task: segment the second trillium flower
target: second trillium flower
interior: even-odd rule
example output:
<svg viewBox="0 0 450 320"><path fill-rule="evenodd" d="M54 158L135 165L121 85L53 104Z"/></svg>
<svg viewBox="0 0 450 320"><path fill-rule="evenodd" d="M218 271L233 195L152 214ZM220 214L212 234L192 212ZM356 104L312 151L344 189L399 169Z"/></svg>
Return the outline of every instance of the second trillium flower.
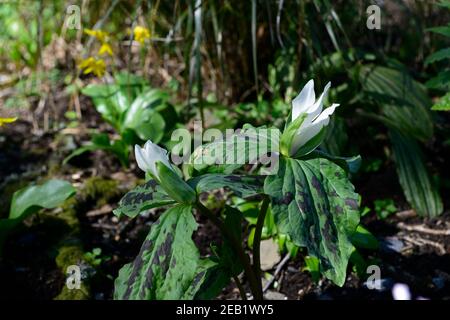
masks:
<svg viewBox="0 0 450 320"><path fill-rule="evenodd" d="M179 203L194 203L196 200L196 192L176 173L169 160L167 151L151 141L149 139L145 144L143 148L135 144L135 155L137 163L140 169L149 174L159 183L167 194Z"/></svg>
<svg viewBox="0 0 450 320"><path fill-rule="evenodd" d="M314 89L314 81L310 80L305 86L300 93L292 102L291 122L288 125L282 138L282 148L283 153L292 157L298 157L306 155L318 147L321 143L325 135L325 127L329 124L330 118L339 104L334 104L323 111L323 105L332 83L327 84L323 92L317 102Z"/></svg>

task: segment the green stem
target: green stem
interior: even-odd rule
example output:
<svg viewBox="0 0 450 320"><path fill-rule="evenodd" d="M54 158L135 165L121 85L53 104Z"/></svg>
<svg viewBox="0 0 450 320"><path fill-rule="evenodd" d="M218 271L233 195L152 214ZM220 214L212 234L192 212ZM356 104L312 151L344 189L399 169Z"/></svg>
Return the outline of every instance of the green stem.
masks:
<svg viewBox="0 0 450 320"><path fill-rule="evenodd" d="M265 196L261 206L256 225L253 243L253 269L257 279L259 279L258 284L258 288L262 293L261 273L260 250L260 246L262 234L262 231L268 207L270 202L268 197Z"/></svg>
<svg viewBox="0 0 450 320"><path fill-rule="evenodd" d="M225 237L229 240L232 246L238 255L239 259L244 267L244 271L248 280L253 296L255 300L263 300L263 295L262 290L260 290L261 284L259 285L256 277L251 265L250 260L248 256L244 251L241 244L225 225L222 220L211 212L211 211L198 201L196 205L197 209L203 214L209 218L220 230Z"/></svg>

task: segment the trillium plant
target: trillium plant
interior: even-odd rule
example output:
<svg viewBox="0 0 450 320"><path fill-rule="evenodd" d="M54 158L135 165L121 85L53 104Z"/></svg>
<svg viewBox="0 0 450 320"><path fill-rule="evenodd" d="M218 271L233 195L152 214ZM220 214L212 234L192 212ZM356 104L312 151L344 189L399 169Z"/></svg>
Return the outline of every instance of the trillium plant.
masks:
<svg viewBox="0 0 450 320"><path fill-rule="evenodd" d="M320 97L316 100L312 79L292 102L292 109L283 132L279 132L279 148L277 169L263 175L261 170L249 170L243 165L229 164L200 166L185 162L181 170L170 161L168 152L151 141L147 141L143 147L135 146L135 156L139 168L146 173L146 183L127 193L121 200L114 214L133 218L150 209L158 207L167 208L152 225L137 257L122 268L115 282L115 299L214 299L230 281L235 281L243 299L263 299L263 293L260 260L260 244L262 238L271 236L283 239L293 247L307 255L317 261L318 271L339 286L344 285L349 259L355 249L352 240L359 223L358 195L347 177L354 168L358 158L349 159L330 155L318 149L337 104L323 108L331 84L326 86ZM221 244L211 244L211 255L202 257L192 238L198 226L195 219L202 215L212 221L222 234ZM258 213L248 242L243 234L246 217L242 210L245 203L255 203ZM204 154L213 155L234 147L228 140L201 145L192 155ZM204 194L218 189L222 189L233 194L219 210ZM259 149L250 138L249 144L239 153L244 153L251 149ZM272 223L274 231L267 236L268 223Z"/></svg>

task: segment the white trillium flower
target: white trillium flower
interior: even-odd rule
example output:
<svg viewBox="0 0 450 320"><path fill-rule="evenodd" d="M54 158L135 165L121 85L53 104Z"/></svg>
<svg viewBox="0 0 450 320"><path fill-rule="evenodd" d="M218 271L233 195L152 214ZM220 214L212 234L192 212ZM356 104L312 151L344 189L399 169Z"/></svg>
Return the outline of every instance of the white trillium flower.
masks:
<svg viewBox="0 0 450 320"><path fill-rule="evenodd" d="M149 140L145 144L143 148L135 144L135 155L137 163L139 168L145 172L149 172L156 178L159 180L158 172L155 164L159 161L169 168L173 170L171 165L169 161L168 154L167 150L160 147L156 144Z"/></svg>
<svg viewBox="0 0 450 320"><path fill-rule="evenodd" d="M291 145L290 155L294 155L302 146L304 146L321 132L323 128L329 124L330 118L339 104L333 104L329 107L323 110L323 102L326 97L331 86L330 81L326 86L323 92L316 102L316 98L314 88L314 80L310 80L305 86L300 93L292 102L292 122L300 116L305 115L305 119L298 130ZM311 149L308 148L307 153L313 151L321 142L320 140L317 145L311 147Z"/></svg>

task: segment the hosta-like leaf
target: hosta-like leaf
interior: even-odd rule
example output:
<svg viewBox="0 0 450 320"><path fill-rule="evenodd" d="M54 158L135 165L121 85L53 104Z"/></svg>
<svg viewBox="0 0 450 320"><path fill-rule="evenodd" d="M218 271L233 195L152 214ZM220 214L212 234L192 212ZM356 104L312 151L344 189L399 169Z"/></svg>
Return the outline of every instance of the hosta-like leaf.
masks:
<svg viewBox="0 0 450 320"><path fill-rule="evenodd" d="M441 214L443 210L443 206L441 198L437 189L433 184L430 178L424 163L422 153L418 145L413 139L409 138L394 130L390 130L390 134L393 145L393 151L400 182L407 200L419 215L432 217Z"/></svg>
<svg viewBox="0 0 450 320"><path fill-rule="evenodd" d="M9 218L5 219L0 219L0 253L1 255L2 245L4 240L12 229L13 229L22 221L32 214L44 208L49 209L55 208L68 198L72 196L76 193L76 189L67 181L53 179L55 180L50 180L41 185L30 186L22 189L14 193L11 204Z"/></svg>
<svg viewBox="0 0 450 320"><path fill-rule="evenodd" d="M129 192L121 199L119 203L119 207L113 211L115 215L120 216L125 215L129 217L136 217L140 213L145 210L175 203L165 192L159 184L154 180L150 180L142 185L137 187Z"/></svg>
<svg viewBox="0 0 450 320"><path fill-rule="evenodd" d="M225 187L232 190L238 197L246 198L258 194L263 193L263 185L264 177L260 176L229 175L223 174L206 174L195 178L188 181L188 184L192 186L198 193L206 192Z"/></svg>
<svg viewBox="0 0 450 320"><path fill-rule="evenodd" d="M288 234L296 245L306 247L310 255L316 256L319 260L322 273L341 287L345 280L347 264L353 248L350 238L359 223L358 196L354 191L354 187L349 181L344 170L329 160L321 158L307 160L283 159L280 162L279 170L277 175L266 177L264 191L272 197L272 213L280 232Z"/></svg>
<svg viewBox="0 0 450 320"><path fill-rule="evenodd" d="M180 300L193 299L204 281L208 269L214 267L214 263L208 260L201 260L199 253L192 239L192 235L198 226L191 212L192 207L188 205L177 205L161 215L158 221L152 225L150 232L145 240L137 257L132 263L126 265L120 270L119 275L115 282L114 298L126 300L165 300L169 299Z"/></svg>

